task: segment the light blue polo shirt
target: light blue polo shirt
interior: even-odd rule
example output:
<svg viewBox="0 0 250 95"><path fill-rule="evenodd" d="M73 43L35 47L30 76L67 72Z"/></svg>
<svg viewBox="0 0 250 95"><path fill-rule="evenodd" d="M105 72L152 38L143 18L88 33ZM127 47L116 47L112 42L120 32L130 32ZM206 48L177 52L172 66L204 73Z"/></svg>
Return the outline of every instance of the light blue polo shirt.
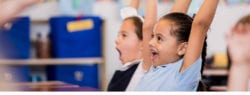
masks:
<svg viewBox="0 0 250 95"><path fill-rule="evenodd" d="M141 80L136 87L135 91L196 91L198 84L201 79L201 72L200 74L201 66L201 56L199 59L184 71L183 72L179 72L180 69L183 62L183 59L181 59L176 62L159 66L155 67L151 67L149 71L143 76Z"/></svg>

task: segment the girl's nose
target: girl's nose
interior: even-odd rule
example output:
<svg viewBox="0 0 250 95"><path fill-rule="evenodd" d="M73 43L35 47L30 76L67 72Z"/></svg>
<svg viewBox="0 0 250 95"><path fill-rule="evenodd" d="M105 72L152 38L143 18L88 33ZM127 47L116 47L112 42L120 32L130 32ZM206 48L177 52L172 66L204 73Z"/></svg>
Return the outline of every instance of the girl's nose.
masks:
<svg viewBox="0 0 250 95"><path fill-rule="evenodd" d="M149 47L154 47L154 39L151 39L149 42Z"/></svg>
<svg viewBox="0 0 250 95"><path fill-rule="evenodd" d="M117 37L115 41L115 44L118 45L119 43L119 37Z"/></svg>

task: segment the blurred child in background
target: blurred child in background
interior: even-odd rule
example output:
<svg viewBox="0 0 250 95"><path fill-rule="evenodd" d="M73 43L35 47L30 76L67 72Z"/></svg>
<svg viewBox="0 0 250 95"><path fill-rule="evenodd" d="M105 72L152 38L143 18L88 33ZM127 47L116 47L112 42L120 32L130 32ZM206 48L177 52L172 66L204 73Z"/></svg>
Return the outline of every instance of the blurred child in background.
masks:
<svg viewBox="0 0 250 95"><path fill-rule="evenodd" d="M249 55L250 49L250 43L249 45L250 37L250 15L248 15L241 18L227 35L226 34L226 39L228 43L228 48L231 61L231 66L229 75L228 88L229 91L250 91L250 53Z"/></svg>

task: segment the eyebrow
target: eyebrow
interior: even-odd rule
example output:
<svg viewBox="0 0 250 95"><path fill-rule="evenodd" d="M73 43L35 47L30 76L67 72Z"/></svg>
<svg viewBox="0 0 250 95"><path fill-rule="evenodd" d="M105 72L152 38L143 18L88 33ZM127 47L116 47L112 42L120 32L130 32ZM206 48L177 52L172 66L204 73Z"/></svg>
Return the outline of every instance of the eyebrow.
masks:
<svg viewBox="0 0 250 95"><path fill-rule="evenodd" d="M120 33L127 33L127 32L122 30L120 31L118 32Z"/></svg>
<svg viewBox="0 0 250 95"><path fill-rule="evenodd" d="M163 34L159 33L153 35L155 36L159 36L163 38L165 38Z"/></svg>

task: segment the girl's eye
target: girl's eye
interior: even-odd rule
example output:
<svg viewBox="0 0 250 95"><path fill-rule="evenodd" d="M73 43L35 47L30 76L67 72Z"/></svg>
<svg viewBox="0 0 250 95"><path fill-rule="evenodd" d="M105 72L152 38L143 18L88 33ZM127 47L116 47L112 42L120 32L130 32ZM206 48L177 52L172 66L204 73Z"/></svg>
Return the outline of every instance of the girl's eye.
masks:
<svg viewBox="0 0 250 95"><path fill-rule="evenodd" d="M122 34L122 37L127 37L127 35L126 34Z"/></svg>
<svg viewBox="0 0 250 95"><path fill-rule="evenodd" d="M158 36L157 39L157 41L162 41L162 38Z"/></svg>

